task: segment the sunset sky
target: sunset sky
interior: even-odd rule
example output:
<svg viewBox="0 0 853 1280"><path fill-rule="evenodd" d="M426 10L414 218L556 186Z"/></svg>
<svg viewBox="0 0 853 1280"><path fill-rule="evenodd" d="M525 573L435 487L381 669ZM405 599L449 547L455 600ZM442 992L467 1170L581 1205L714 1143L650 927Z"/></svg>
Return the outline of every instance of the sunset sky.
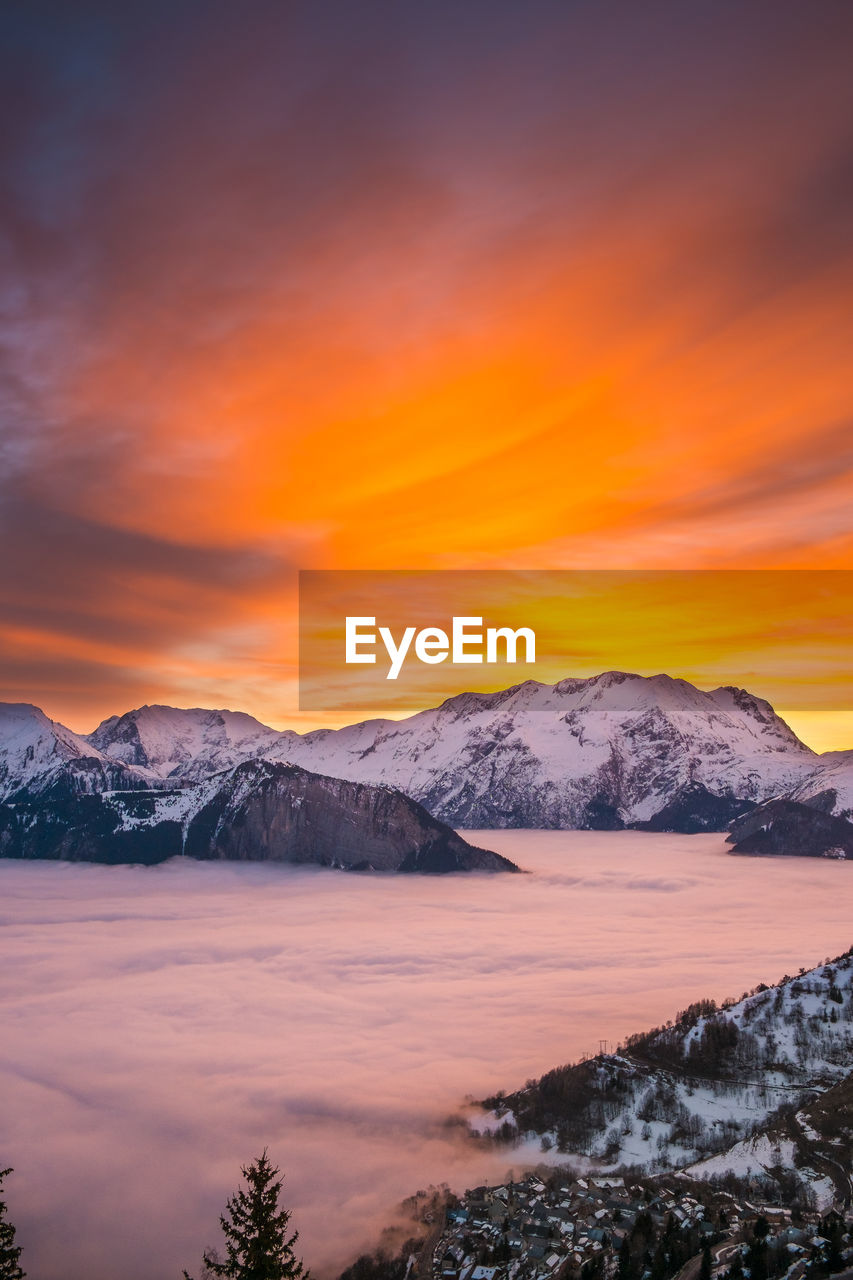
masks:
<svg viewBox="0 0 853 1280"><path fill-rule="evenodd" d="M843 0L635 4L564 0L366 0L57 4L9 2L0 17L0 699L34 702L78 731L143 702L242 708L279 727L341 721L297 712L297 569L853 569L853 76L853 6ZM791 703L791 721L814 747L853 746L851 701L834 666L814 702ZM816 679L804 646L795 680Z"/></svg>

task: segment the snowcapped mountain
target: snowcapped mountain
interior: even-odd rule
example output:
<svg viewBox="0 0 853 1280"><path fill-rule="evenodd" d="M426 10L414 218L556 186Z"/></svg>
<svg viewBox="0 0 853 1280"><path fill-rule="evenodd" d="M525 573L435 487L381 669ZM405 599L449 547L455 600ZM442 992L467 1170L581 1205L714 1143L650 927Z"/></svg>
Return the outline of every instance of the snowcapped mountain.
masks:
<svg viewBox="0 0 853 1280"><path fill-rule="evenodd" d="M824 761L801 742L767 702L729 686L704 693L684 680L610 672L588 679L566 679L552 686L530 681L494 694L466 693L403 720L374 719L337 730L280 733L239 712L147 706L107 719L85 739L53 723L32 707L25 712L38 726L27 731L42 744L31 743L9 709L0 723L0 780L7 789L44 786L44 776L61 775L73 791L186 784L257 757L352 781L391 786L417 799L436 817L455 826L618 829L627 826L683 831L720 830L756 803L803 788L815 807L829 803L823 793L831 791L839 806L850 802L850 752Z"/></svg>
<svg viewBox="0 0 853 1280"><path fill-rule="evenodd" d="M180 855L201 859L272 861L315 864L346 869L434 873L464 870L516 871L514 864L496 854L472 846L406 796L392 790L322 777L295 766L253 760L179 789L71 795L0 804L0 856L102 862L137 862L152 864Z"/></svg>
<svg viewBox="0 0 853 1280"><path fill-rule="evenodd" d="M778 1171L793 1174L796 1153L797 1172L810 1191L825 1202L850 1196L849 1167L842 1160L838 1123L832 1128L831 1115L843 1101L845 1116L853 1116L853 951L770 987L761 985L738 1001L718 1007L710 999L697 1002L664 1027L629 1038L618 1051L552 1070L517 1092L486 1099L483 1119L472 1121L473 1127L509 1144L537 1142L592 1162L597 1169L628 1167L648 1173L684 1168L693 1177L706 1178L732 1171L747 1176Z"/></svg>
<svg viewBox="0 0 853 1280"><path fill-rule="evenodd" d="M532 681L492 694L467 693L403 720L376 719L337 730L321 730L301 736L287 731L268 744L264 754L343 778L391 785L406 791L442 820L463 827L536 827L617 829L630 824L685 831L721 829L752 804L790 789L815 771L820 758L802 743L768 703L742 690L727 687L704 693L684 680L610 672L588 679L566 679L551 687Z"/></svg>
<svg viewBox="0 0 853 1280"><path fill-rule="evenodd" d="M256 756L279 734L246 713L226 710L180 709L160 705L146 706L102 721L94 732L86 736L86 741L104 756L143 771L155 779L180 779L191 781L231 767L245 759Z"/></svg>
<svg viewBox="0 0 853 1280"><path fill-rule="evenodd" d="M86 740L49 718L37 707L24 703L0 703L0 801L14 800L16 796L62 796L79 793L92 793L117 788L146 786L145 781L120 761L109 759Z"/></svg>

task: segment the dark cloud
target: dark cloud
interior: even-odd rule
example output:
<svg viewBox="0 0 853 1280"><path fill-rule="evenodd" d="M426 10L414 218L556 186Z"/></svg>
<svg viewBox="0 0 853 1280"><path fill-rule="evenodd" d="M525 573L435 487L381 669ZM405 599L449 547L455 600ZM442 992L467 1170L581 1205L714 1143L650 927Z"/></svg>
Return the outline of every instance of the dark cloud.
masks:
<svg viewBox="0 0 853 1280"><path fill-rule="evenodd" d="M853 265L853 135L841 136L799 180L795 180L768 217L766 226L758 232L752 257L761 260L763 272L769 276L795 281L832 268L840 267L850 269Z"/></svg>
<svg viewBox="0 0 853 1280"><path fill-rule="evenodd" d="M752 319L769 305L784 306L790 313L810 305L807 291L849 290L853 275L853 142L845 130L853 100L837 104L842 123L830 124L816 136L812 154L799 140L792 145L799 162L782 165L776 160L767 173L760 152L755 156L755 172L741 183L741 190L727 191L715 202L694 168L698 206L673 236L673 248L639 285L644 306L654 306L656 298L694 294L705 299L701 316L691 324L674 353L708 342L742 319ZM782 383L794 370L779 370ZM828 343L834 344L834 334L827 332Z"/></svg>
<svg viewBox="0 0 853 1280"><path fill-rule="evenodd" d="M280 552L212 545L198 546L104 524L19 494L0 496L0 538L15 551L0 561L0 586L6 623L38 625L59 633L111 642L129 642L166 646L178 636L204 629L204 620L186 610L187 601L226 609L242 596L289 585L293 568ZM227 614L208 618L208 626L227 620Z"/></svg>
<svg viewBox="0 0 853 1280"><path fill-rule="evenodd" d="M120 16L107 5L41 22L18 11L19 40L10 42L8 169L14 178L7 203L14 241L30 279L56 280L61 262L73 262L72 304L109 342L111 326L156 323L172 359L223 324L238 324L262 285L303 318L317 305L316 272L325 265L346 276L383 241L412 237L415 251L449 216L477 220L489 246L494 203L545 228L581 207L599 218L618 199L627 215L646 219L696 190L697 214L718 203L721 234L756 236L750 272L760 272L762 251L776 272L832 248L843 235L844 180L837 171L846 90L841 37L852 21L836 6L826 6L822 33L792 5L716 6L714 15L618 5L621 32L585 7L545 2L519 10L492 3L430 6L429 13L399 6L331 4L318 11L261 3L250 25L230 6L124 6ZM778 135L789 130L791 150L818 171L788 174L778 164ZM763 186L770 225L738 229ZM761 144L769 129L767 102L779 119L768 149ZM724 177L703 189L700 175L708 168ZM725 257L737 252L736 240L717 249ZM790 58L797 56L799 78L791 84Z"/></svg>

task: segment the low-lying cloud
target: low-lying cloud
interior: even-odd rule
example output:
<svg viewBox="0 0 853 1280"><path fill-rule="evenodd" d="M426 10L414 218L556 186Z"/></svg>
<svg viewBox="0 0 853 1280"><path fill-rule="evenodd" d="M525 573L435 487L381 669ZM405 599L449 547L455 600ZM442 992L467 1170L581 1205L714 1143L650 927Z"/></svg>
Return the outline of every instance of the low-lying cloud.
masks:
<svg viewBox="0 0 853 1280"><path fill-rule="evenodd" d="M0 1163L15 1165L7 1196L29 1273L41 1280L152 1280L196 1268L202 1249L218 1241L218 1214L239 1180L239 1167L266 1146L286 1174L285 1194L306 1260L318 1276L331 1275L376 1238L402 1198L429 1182L447 1181L460 1190L513 1165L513 1152L494 1155L474 1150L442 1122L471 1095L517 1085L534 1074L664 1019L699 996L726 997L849 946L848 866L819 860L752 860L727 857L722 838L588 833L488 832L473 837L535 872L524 877L380 878L275 866L172 863L153 869L0 862L0 1014L2 1018Z"/></svg>

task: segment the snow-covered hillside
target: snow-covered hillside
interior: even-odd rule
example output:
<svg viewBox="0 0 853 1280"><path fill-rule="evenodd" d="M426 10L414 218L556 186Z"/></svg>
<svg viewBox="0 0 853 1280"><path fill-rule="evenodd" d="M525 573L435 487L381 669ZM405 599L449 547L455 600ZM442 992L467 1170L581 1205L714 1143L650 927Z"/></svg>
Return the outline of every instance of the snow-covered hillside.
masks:
<svg viewBox="0 0 853 1280"><path fill-rule="evenodd" d="M232 767L244 760L258 755L279 734L246 713L226 710L180 709L159 705L147 706L104 720L86 740L106 757L143 770L154 778L194 781L206 775Z"/></svg>
<svg viewBox="0 0 853 1280"><path fill-rule="evenodd" d="M766 1168L776 1146L813 1140L796 1113L833 1089L846 1088L853 1065L853 953L794 977L787 977L774 987L761 987L732 1005L718 1009L709 1001L698 1002L665 1027L629 1039L619 1051L550 1072L518 1093L487 1099L485 1122L473 1126L502 1135L504 1141L543 1142L544 1148L593 1160L598 1167L638 1166L649 1173L692 1166L693 1175L707 1177L752 1164ZM770 1135L765 1141L752 1141L760 1134Z"/></svg>
<svg viewBox="0 0 853 1280"><path fill-rule="evenodd" d="M23 794L31 798L51 794L93 793L117 787L144 786L145 782L120 762L109 759L83 738L50 719L37 707L24 703L0 703L0 801L10 801Z"/></svg>
<svg viewBox="0 0 853 1280"><path fill-rule="evenodd" d="M683 680L611 672L589 679L565 679L552 687L531 681L495 694L463 694L402 721L372 720L338 730L322 730L302 736L286 732L270 743L266 754L343 778L389 784L405 790L442 820L469 827L617 827L645 822L680 830L722 829L746 805L785 791L813 772L820 758L804 745L766 702L740 689L722 688L705 693Z"/></svg>

